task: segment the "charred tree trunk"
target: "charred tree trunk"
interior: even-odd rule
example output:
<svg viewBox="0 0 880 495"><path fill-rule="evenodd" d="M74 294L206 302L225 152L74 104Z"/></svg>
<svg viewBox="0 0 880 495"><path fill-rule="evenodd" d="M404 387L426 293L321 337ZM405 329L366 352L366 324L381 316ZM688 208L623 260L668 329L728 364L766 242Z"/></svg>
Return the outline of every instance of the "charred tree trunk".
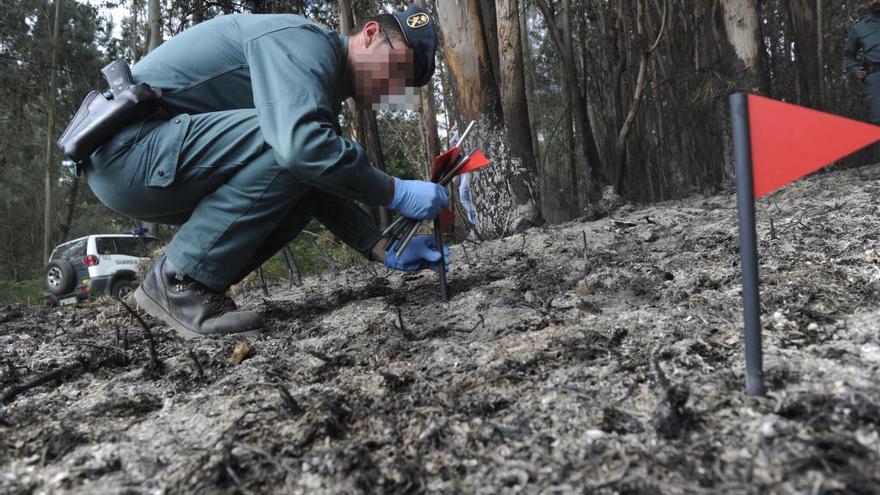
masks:
<svg viewBox="0 0 880 495"><path fill-rule="evenodd" d="M521 39L520 26L518 0L499 0L496 4L497 25L498 31L499 77L498 78L503 116L510 140L512 154L520 161L523 169L534 178L538 174L533 147L531 127L526 94Z"/></svg>
<svg viewBox="0 0 880 495"><path fill-rule="evenodd" d="M602 184L597 179L601 174L601 163L592 130L586 115L584 97L580 90L578 73L573 54L566 41L570 36L566 37L560 29L550 8L547 0L537 0L536 2L543 14L555 45L561 56L562 68L571 94L571 108L575 137L575 162L577 166L578 184L579 207L582 213L588 216L596 216L602 214L599 205Z"/></svg>
<svg viewBox="0 0 880 495"><path fill-rule="evenodd" d="M525 77L526 98L533 152L536 163L541 163L541 152L538 140L537 131L541 125L540 113L534 98L534 94L537 85L535 81L535 68L532 62L531 49L529 38L528 19L529 15L528 3L524 0L519 0L519 6L521 15L519 16L520 22L520 36L523 65L523 73Z"/></svg>
<svg viewBox="0 0 880 495"><path fill-rule="evenodd" d="M637 44L640 55L638 73L633 97L630 108L619 131L615 144L615 159L619 172L616 188L622 195L625 187L625 176L627 168L627 159L626 140L635 122L644 94L647 84L647 69L650 55L656 47L664 33L667 9L665 2L663 8L658 37L649 47L647 37L646 26L646 6L643 0L636 0L637 10L636 26L637 30Z"/></svg>
<svg viewBox="0 0 880 495"><path fill-rule="evenodd" d="M479 229L487 235L502 236L520 231L541 221L537 201L534 171L521 161L512 150L509 131L506 127L497 83L493 70L489 46L498 43L497 33L484 31L486 20L479 0L466 0L459 2L437 2L438 23L443 31L445 57L456 92L459 109L465 121L476 120L480 124L468 141L474 145L479 144L493 165L472 174L472 200L475 205Z"/></svg>
<svg viewBox="0 0 880 495"><path fill-rule="evenodd" d="M434 158L441 153L441 146L437 128L436 105L434 95L434 84L430 83L419 89L420 103L420 118L422 130L423 143L426 155L426 160L425 167L426 173L425 177L429 179L430 173L430 168ZM423 8L428 8L426 0L417 0L415 3Z"/></svg>
<svg viewBox="0 0 880 495"><path fill-rule="evenodd" d="M800 87L801 99L799 103L811 107L817 107L820 100L820 92L819 85L820 77L817 32L817 17L812 7L815 5L814 0L789 0L788 9L791 21L795 43L796 64L800 77Z"/></svg>
<svg viewBox="0 0 880 495"><path fill-rule="evenodd" d="M375 113L372 109L363 108L351 97L348 104L352 120L353 138L364 146L373 165L381 170L385 170L384 158ZM354 28L355 21L350 0L339 0L340 28L341 34L346 35ZM390 217L387 209L380 206L374 215L377 215L377 219L383 229L389 225Z"/></svg>
<svg viewBox="0 0 880 495"><path fill-rule="evenodd" d="M72 185L65 202L66 212L64 221L60 227L60 239L65 240L68 238L69 232L71 227L75 212L79 186L79 177L74 174Z"/></svg>
<svg viewBox="0 0 880 495"><path fill-rule="evenodd" d="M54 18L51 45L50 79L47 95L47 130L45 155L46 163L44 189L44 214L43 237L43 261L48 262L52 241L52 209L53 171L56 165L55 160L55 114L57 94L57 73L61 28L61 21L63 0L55 0Z"/></svg>
<svg viewBox="0 0 880 495"><path fill-rule="evenodd" d="M738 87L753 91L760 91L762 66L760 53L761 41L760 25L757 6L759 0L721 0L723 20L727 41L732 48L738 62L736 72Z"/></svg>

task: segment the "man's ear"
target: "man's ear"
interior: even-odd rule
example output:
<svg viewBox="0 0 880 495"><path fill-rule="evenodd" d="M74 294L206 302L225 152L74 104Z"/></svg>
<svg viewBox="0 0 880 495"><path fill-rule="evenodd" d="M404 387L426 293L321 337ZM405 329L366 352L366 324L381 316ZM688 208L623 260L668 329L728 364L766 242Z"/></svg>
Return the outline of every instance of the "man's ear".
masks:
<svg viewBox="0 0 880 495"><path fill-rule="evenodd" d="M377 22L373 21L370 21L365 24L363 29L361 33L361 44L363 48L368 48L374 43L378 40L377 36L379 32L379 26Z"/></svg>

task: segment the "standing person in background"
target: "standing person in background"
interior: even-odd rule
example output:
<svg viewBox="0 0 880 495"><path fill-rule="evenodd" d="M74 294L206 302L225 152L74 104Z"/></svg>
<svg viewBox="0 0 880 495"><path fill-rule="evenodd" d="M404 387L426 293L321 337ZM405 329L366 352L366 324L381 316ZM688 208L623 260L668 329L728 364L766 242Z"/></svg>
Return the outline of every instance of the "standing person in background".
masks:
<svg viewBox="0 0 880 495"><path fill-rule="evenodd" d="M460 203L465 210L468 221L472 226L476 226L476 219L474 207L470 197L469 186L469 173L465 173L460 175L457 179L459 183L458 187ZM460 140L460 136L457 122L450 129L449 148L456 146Z"/></svg>
<svg viewBox="0 0 880 495"><path fill-rule="evenodd" d="M843 69L849 74L864 82L871 119L874 124L880 125L880 0L867 0L869 14L855 24L850 33L845 47ZM862 55L858 57L860 50Z"/></svg>

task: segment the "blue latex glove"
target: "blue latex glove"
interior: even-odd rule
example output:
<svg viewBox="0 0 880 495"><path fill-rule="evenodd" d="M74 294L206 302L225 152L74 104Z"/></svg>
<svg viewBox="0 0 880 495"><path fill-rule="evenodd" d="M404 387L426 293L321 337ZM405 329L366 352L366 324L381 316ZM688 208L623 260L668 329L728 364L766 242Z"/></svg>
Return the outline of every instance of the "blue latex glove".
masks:
<svg viewBox="0 0 880 495"><path fill-rule="evenodd" d="M404 216L413 219L419 220L436 218L440 211L448 205L448 192L446 188L438 184L416 180L403 180L394 177L394 195L388 206Z"/></svg>
<svg viewBox="0 0 880 495"><path fill-rule="evenodd" d="M440 254L434 244L433 236L423 235L419 235L414 237L399 258L396 253L398 242L393 243L386 246L386 250L384 263L385 267L397 270L408 271L415 271L428 268L434 271L439 271ZM444 246L444 259L446 268L448 268L450 260L448 247Z"/></svg>

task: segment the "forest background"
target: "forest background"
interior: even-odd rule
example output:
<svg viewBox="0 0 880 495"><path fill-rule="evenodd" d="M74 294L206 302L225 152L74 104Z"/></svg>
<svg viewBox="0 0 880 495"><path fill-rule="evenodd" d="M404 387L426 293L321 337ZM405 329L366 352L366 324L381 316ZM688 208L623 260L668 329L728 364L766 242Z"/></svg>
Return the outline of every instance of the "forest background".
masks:
<svg viewBox="0 0 880 495"><path fill-rule="evenodd" d="M349 103L341 118L342 133L364 144L375 165L401 177L424 178L430 158L447 148L448 130L454 123L480 122L470 144L479 145L494 163L471 177L478 231L483 239L506 236L540 224L604 216L622 202L645 204L729 189L733 181L727 96L735 91L747 91L861 120L869 118L862 83L842 72L842 54L848 31L867 12L864 1L782 0L456 0L418 0L435 15L439 29L438 69L431 84L420 92L421 112L369 111ZM2 0L0 11L0 293L0 302L41 302L43 266L51 249L60 242L87 234L125 232L141 225L102 206L56 149L55 142L88 90L106 87L98 70L116 57L135 62L166 39L201 21L233 13L298 13L346 33L357 20L406 6L403 2L276 0L89 0ZM319 225L314 223L290 245L301 270L307 274L333 269L358 259ZM279 256L265 266L270 279L286 274ZM453 235L460 239L471 234L460 212ZM874 161L871 150L846 161L845 167ZM150 225L152 231L167 239L174 227ZM377 223L388 220L377 210Z"/></svg>

